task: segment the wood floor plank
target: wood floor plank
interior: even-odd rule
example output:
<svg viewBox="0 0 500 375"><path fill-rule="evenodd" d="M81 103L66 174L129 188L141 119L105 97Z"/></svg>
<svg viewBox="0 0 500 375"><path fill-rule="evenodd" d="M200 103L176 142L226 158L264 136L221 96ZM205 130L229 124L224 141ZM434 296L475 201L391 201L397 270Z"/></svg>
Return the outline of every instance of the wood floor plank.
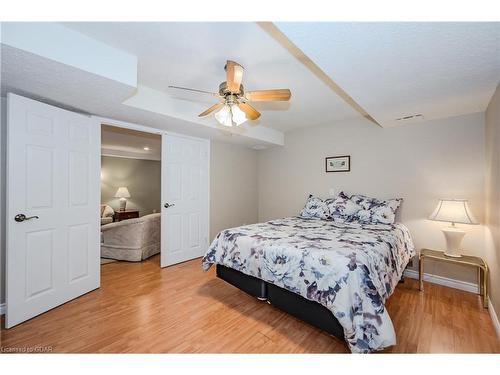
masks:
<svg viewBox="0 0 500 375"><path fill-rule="evenodd" d="M247 294L217 278L213 269L203 273L199 259L162 269L157 256L140 263L116 262L102 265L101 288L8 330L4 329L3 317L0 335L0 346L7 348L20 348L38 346L51 347L53 352L70 353L348 353L345 343ZM500 353L500 344L487 310L482 308L481 301L477 295L425 282L425 292L418 292L418 283L408 278L404 284L399 284L386 306L393 321L397 336L397 345L382 351L387 353L444 352L473 353Z"/></svg>

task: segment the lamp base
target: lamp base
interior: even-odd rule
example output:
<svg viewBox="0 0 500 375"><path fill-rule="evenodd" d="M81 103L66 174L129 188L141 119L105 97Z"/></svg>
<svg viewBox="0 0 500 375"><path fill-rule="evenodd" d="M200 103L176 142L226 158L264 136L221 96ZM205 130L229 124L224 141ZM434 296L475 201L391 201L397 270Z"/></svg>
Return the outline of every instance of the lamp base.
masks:
<svg viewBox="0 0 500 375"><path fill-rule="evenodd" d="M465 231L459 229L453 226L441 229L446 239L446 250L444 254L449 257L453 257L458 258L462 256L459 252L460 245L465 234Z"/></svg>
<svg viewBox="0 0 500 375"><path fill-rule="evenodd" d="M120 205L120 211L125 211L126 209L126 205L127 201L126 198L121 198L119 199Z"/></svg>

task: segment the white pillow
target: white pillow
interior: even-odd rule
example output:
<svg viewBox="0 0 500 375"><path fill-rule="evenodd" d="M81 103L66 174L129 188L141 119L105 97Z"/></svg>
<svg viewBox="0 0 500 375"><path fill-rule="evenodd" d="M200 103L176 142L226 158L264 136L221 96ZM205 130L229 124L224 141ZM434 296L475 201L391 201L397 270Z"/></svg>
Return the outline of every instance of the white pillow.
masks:
<svg viewBox="0 0 500 375"><path fill-rule="evenodd" d="M342 191L333 199L327 199L326 202L328 207L329 213L329 218L335 221L339 222L350 221L362 207L357 204L349 198L351 197Z"/></svg>
<svg viewBox="0 0 500 375"><path fill-rule="evenodd" d="M362 208L352 217L352 221L357 221L363 224L393 224L395 220L395 214L403 199L402 198L382 200L361 195L354 195L349 199Z"/></svg>
<svg viewBox="0 0 500 375"><path fill-rule="evenodd" d="M326 202L321 199L321 198L313 196L314 195L309 195L308 199L305 205L300 214L300 217L304 218L308 218L327 219L329 216L329 210Z"/></svg>
<svg viewBox="0 0 500 375"><path fill-rule="evenodd" d="M102 214L103 219L105 217L111 217L113 216L115 212L114 212L113 208L108 205L105 205L105 207Z"/></svg>

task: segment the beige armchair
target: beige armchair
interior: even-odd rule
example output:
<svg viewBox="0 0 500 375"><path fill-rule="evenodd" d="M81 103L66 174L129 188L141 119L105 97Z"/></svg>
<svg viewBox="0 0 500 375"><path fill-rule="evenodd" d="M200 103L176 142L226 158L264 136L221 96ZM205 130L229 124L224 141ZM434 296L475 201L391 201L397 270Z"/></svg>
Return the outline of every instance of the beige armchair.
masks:
<svg viewBox="0 0 500 375"><path fill-rule="evenodd" d="M161 214L157 213L144 216L140 218L127 220L105 225L101 227L101 257L119 260L132 261L140 261L145 259L160 252L160 240Z"/></svg>

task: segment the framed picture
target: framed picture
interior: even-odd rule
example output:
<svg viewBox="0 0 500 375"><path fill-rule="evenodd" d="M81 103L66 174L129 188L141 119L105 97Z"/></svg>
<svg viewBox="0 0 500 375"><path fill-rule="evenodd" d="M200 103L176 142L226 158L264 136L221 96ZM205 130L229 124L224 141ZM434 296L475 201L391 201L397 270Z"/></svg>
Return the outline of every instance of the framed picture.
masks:
<svg viewBox="0 0 500 375"><path fill-rule="evenodd" d="M325 160L325 164L326 172L349 172L350 170L350 156L336 156L332 157L327 157Z"/></svg>

